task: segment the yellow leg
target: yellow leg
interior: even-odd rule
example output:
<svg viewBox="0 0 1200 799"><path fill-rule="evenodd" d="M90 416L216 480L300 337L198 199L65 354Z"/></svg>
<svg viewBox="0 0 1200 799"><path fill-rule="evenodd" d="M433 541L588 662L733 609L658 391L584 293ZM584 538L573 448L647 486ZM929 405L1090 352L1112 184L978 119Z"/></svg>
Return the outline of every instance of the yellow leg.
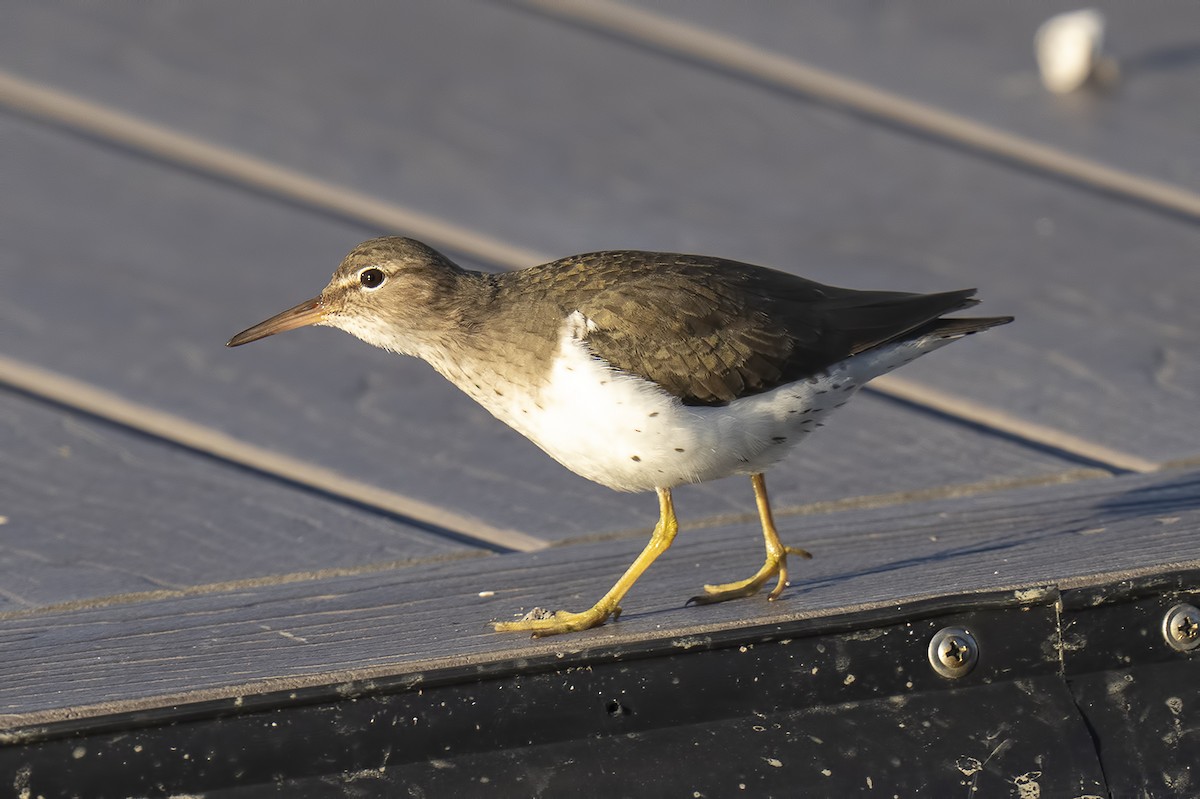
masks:
<svg viewBox="0 0 1200 799"><path fill-rule="evenodd" d="M789 554L809 559L813 556L804 549L782 545L773 520L763 474L757 473L751 476L762 527L767 557L762 567L751 577L745 580L725 584L704 586L705 594L690 598L689 603L707 604L756 595L771 577L777 576L777 584L768 596L769 601L778 599L788 582L787 558Z"/></svg>
<svg viewBox="0 0 1200 799"><path fill-rule="evenodd" d="M678 526L669 489L657 489L660 505L660 518L646 547L609 591L589 610L578 613L556 611L546 616L536 615L536 611L524 619L517 621L495 623L495 630L501 632L530 631L534 638L588 629L603 624L610 616L615 619L620 616L619 602L656 558L669 548L678 531Z"/></svg>

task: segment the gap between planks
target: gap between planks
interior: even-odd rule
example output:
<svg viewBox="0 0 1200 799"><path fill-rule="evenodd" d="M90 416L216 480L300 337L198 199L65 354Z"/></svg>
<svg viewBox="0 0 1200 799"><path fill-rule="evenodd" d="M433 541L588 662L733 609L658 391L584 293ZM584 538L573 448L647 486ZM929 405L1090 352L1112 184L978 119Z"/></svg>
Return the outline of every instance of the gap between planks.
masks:
<svg viewBox="0 0 1200 799"><path fill-rule="evenodd" d="M552 256L515 246L448 221L348 189L223 146L216 145L89 101L0 71L0 104L20 113L85 132L137 151L344 218L354 219L388 230L404 230L431 243L510 269L553 260ZM784 58L758 51L745 43L614 3L598 0L585 5L573 2L555 3L547 12L609 26L615 32L625 32L699 58L712 51L723 54L730 67L795 88L830 96L843 91L870 107L869 99L917 117L935 115L929 126L945 117L1004 141L1016 149L1043 146ZM1161 464L1056 429L1025 420L998 409L889 374L872 382L873 390L1018 439L1121 471L1154 472ZM244 447L258 461L265 453L291 472L316 469L258 448L224 437L231 448ZM179 418L156 434L172 439L171 429L196 426ZM516 549L539 548L547 543L515 531L502 531L529 539ZM1200 218L1200 196L1174 189L1192 198L1194 215ZM1107 167L1063 153L1063 157L1110 172ZM346 478L325 472L350 491ZM1156 183L1120 172L1135 183ZM536 0L528 0L530 5L544 6ZM428 511L449 512L424 506Z"/></svg>
<svg viewBox="0 0 1200 799"><path fill-rule="evenodd" d="M1150 473L1161 469L1164 465L1130 453L1124 452L1055 428L1020 418L1005 411L970 401L894 374L884 375L871 381L869 387L882 394L1008 435L1022 441L1032 442L1062 453L1078 456L1098 464L1129 472Z"/></svg>
<svg viewBox="0 0 1200 799"><path fill-rule="evenodd" d="M387 203L362 193L313 178L298 171L198 139L0 70L0 104L20 113L56 123L151 155L168 162L179 164L315 208L384 229L419 231L430 243L512 268L541 262L541 255L409 208Z"/></svg>
<svg viewBox="0 0 1200 799"><path fill-rule="evenodd" d="M392 513L470 542L480 543L504 551L535 551L550 546L548 541L517 530L496 527L475 518L407 496L370 485L331 470L251 444L190 420L129 400L84 382L67 377L0 355L0 382L25 392L185 447L368 507Z"/></svg>
<svg viewBox="0 0 1200 799"><path fill-rule="evenodd" d="M596 29L625 40L707 64L909 128L1024 166L1200 220L1200 193L1156 179L1119 169L891 92L819 68L790 57L765 51L746 41L656 13L609 0L513 0L545 15Z"/></svg>

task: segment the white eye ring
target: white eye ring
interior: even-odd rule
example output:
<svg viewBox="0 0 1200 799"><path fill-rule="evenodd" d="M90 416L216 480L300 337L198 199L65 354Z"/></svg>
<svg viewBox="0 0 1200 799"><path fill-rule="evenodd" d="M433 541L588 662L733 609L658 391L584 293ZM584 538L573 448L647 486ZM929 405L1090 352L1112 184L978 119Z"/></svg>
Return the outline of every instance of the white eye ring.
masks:
<svg viewBox="0 0 1200 799"><path fill-rule="evenodd" d="M375 290L382 286L386 281L386 275L383 271L376 267L369 267L362 270L358 273L358 280L363 288L369 290Z"/></svg>

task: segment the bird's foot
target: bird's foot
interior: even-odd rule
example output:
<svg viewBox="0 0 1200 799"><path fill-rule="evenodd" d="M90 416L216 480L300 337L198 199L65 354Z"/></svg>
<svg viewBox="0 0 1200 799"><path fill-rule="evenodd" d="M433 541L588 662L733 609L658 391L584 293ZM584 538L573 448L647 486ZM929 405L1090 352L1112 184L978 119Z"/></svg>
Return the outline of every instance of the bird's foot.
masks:
<svg viewBox="0 0 1200 799"><path fill-rule="evenodd" d="M777 600L788 583L787 558L789 554L811 560L812 556L807 550L798 547L784 546L779 553L769 553L765 562L755 575L745 580L717 585L704 585L704 594L691 597L685 604L711 604L756 595L772 577L777 577L777 583L768 596L768 600Z"/></svg>
<svg viewBox="0 0 1200 799"><path fill-rule="evenodd" d="M547 611L541 608L535 608L520 620L494 623L494 629L498 632L529 632L535 638L584 630L599 626L611 617L615 621L621 612L620 606L604 607L598 603L589 610L577 613L564 611Z"/></svg>

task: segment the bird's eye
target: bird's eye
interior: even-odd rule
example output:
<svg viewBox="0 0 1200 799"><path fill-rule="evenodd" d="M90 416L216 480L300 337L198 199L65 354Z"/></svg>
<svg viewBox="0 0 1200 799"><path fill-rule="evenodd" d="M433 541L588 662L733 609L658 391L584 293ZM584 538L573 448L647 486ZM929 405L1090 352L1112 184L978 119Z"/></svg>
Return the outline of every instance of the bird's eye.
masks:
<svg viewBox="0 0 1200 799"><path fill-rule="evenodd" d="M369 289L375 289L382 285L385 281L386 277L383 271L377 268L367 268L359 273L359 279L362 286Z"/></svg>

